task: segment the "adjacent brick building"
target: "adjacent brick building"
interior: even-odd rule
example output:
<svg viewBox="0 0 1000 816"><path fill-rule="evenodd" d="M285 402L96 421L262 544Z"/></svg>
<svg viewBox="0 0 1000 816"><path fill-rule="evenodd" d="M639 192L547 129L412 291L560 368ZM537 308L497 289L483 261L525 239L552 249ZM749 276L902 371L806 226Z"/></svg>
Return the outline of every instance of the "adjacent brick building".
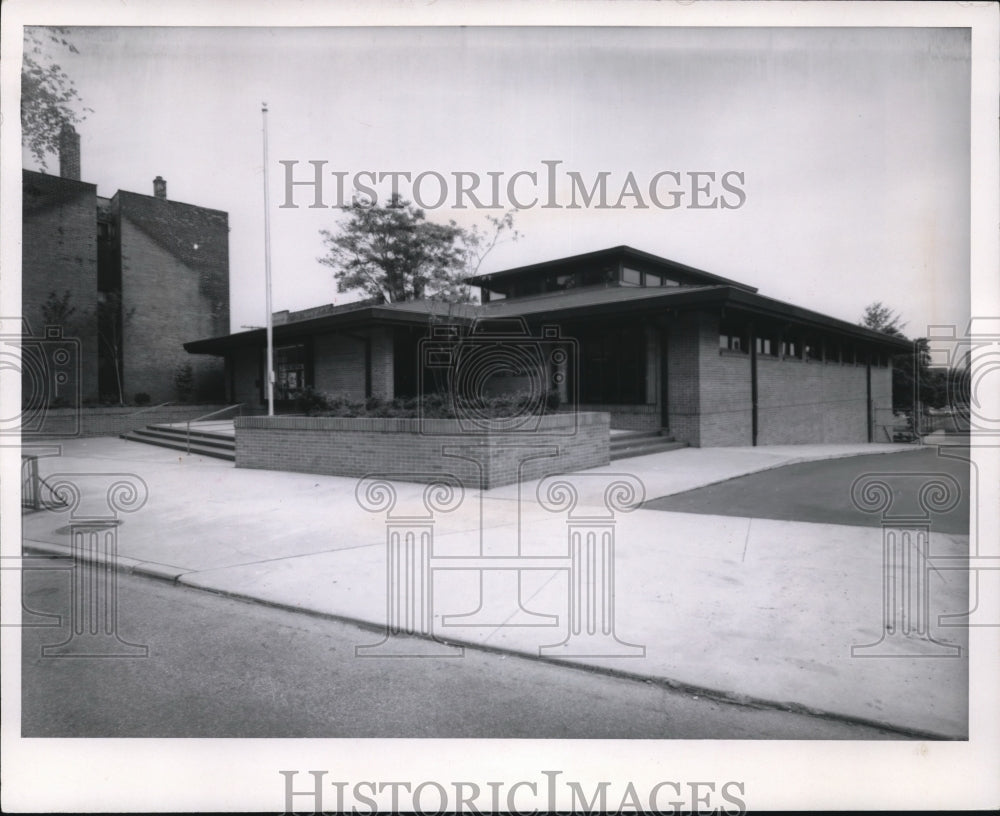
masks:
<svg viewBox="0 0 1000 816"><path fill-rule="evenodd" d="M136 394L147 394L153 403L188 399L210 401L223 398L223 361L186 354L182 343L193 338L227 333L229 324L228 214L167 199L166 182L158 176L153 183L153 196L121 191L110 198L98 197L95 185L80 180L79 136L69 127L61 135L60 176L23 171L23 219L22 314L35 336L44 336L46 326L58 323L64 336L79 338L79 396L85 401L118 401L120 387L126 403L134 400ZM175 380L179 368L190 365L193 389L189 394L180 394ZM64 303L63 316L53 319L53 303Z"/></svg>
<svg viewBox="0 0 1000 816"><path fill-rule="evenodd" d="M366 302L274 315L276 402L279 409L294 406L294 396L306 387L355 399L405 397L440 389L482 395L516 391L539 395L540 406L547 392L556 392L561 409L609 412L612 428L636 430L665 429L679 441L698 446L886 441L876 426L875 413L891 407L891 355L910 350L910 343L758 294L756 288L624 246L471 278L483 293L480 305L452 305L429 302L384 303ZM257 408L265 403L265 331L256 330L185 343L190 353L219 356L226 360L227 399Z"/></svg>

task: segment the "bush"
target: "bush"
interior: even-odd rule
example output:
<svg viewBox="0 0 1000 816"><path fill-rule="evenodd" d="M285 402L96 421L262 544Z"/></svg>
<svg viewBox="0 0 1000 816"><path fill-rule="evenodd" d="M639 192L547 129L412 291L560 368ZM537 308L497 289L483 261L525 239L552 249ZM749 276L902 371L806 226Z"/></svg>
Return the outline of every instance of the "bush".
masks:
<svg viewBox="0 0 1000 816"><path fill-rule="evenodd" d="M388 400L373 397L362 400L354 400L342 395L327 396L307 388L299 397L299 410L310 416L347 417L452 419L460 417L474 417L481 419L521 416L532 411L541 404L541 414L553 412L561 405L557 392L549 392L542 401L528 393L517 393L471 398L435 392L418 397L400 398Z"/></svg>
<svg viewBox="0 0 1000 816"><path fill-rule="evenodd" d="M297 394L296 399L296 410L309 416L320 415L320 412L327 410L329 403L328 398L321 392L315 390L312 386L308 386Z"/></svg>
<svg viewBox="0 0 1000 816"><path fill-rule="evenodd" d="M192 365L188 362L177 366L174 377L174 383L177 390L179 400L186 403L191 397L194 391L194 377Z"/></svg>
<svg viewBox="0 0 1000 816"><path fill-rule="evenodd" d="M143 392L139 392L134 395L133 401L136 406L141 406L149 404L151 400L150 394Z"/></svg>

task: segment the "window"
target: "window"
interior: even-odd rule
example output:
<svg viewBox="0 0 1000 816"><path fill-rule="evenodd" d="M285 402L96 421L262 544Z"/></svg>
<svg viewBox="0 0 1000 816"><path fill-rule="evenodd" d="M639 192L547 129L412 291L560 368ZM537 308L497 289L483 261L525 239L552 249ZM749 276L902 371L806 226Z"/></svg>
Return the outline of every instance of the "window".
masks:
<svg viewBox="0 0 1000 816"><path fill-rule="evenodd" d="M822 347L821 342L814 338L811 338L803 344L803 351L806 359L812 361L822 361Z"/></svg>
<svg viewBox="0 0 1000 816"><path fill-rule="evenodd" d="M791 337L782 338L781 345L781 354L783 358L796 359L799 357L800 349L799 345L796 339Z"/></svg>
<svg viewBox="0 0 1000 816"><path fill-rule="evenodd" d="M274 399L279 400L288 400L293 399L307 386L306 373L306 366L308 355L305 343L291 345L281 346L274 349L274 360L275 378Z"/></svg>
<svg viewBox="0 0 1000 816"><path fill-rule="evenodd" d="M580 398L583 403L598 404L644 404L646 393L645 334L640 326L628 326L594 331L578 335L580 354Z"/></svg>
<svg viewBox="0 0 1000 816"><path fill-rule="evenodd" d="M622 283L626 285L633 285L638 286L642 285L642 273L638 270L627 267L622 268Z"/></svg>
<svg viewBox="0 0 1000 816"><path fill-rule="evenodd" d="M755 350L758 355L771 356L777 356L778 352L778 344L771 337L765 336L759 336L755 338Z"/></svg>
<svg viewBox="0 0 1000 816"><path fill-rule="evenodd" d="M553 290L562 290L572 288L577 285L576 275L573 273L563 273L552 276L549 288Z"/></svg>
<svg viewBox="0 0 1000 816"><path fill-rule="evenodd" d="M720 350L747 353L749 349L745 326L729 321L723 321L720 327L719 344Z"/></svg>

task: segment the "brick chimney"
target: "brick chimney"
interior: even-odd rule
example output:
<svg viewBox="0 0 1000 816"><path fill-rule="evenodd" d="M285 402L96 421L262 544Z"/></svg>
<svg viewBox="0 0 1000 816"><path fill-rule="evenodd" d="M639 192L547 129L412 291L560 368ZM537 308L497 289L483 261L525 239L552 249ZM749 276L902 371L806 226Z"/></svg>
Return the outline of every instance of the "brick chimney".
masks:
<svg viewBox="0 0 1000 816"><path fill-rule="evenodd" d="M80 136L71 124L64 122L59 135L59 150L60 176L68 179L81 180Z"/></svg>
<svg viewBox="0 0 1000 816"><path fill-rule="evenodd" d="M167 194L166 190L167 184L165 180L161 176L157 176L153 181L154 195L157 199L167 199Z"/></svg>

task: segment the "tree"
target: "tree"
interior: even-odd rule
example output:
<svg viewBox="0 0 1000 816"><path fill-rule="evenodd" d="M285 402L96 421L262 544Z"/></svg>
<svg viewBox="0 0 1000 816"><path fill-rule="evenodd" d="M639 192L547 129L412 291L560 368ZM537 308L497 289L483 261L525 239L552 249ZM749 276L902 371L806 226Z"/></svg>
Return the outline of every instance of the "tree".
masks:
<svg viewBox="0 0 1000 816"><path fill-rule="evenodd" d="M870 304L866 307L860 323L864 327L893 336L902 337L902 330L906 324L900 322L900 316L881 302L877 301Z"/></svg>
<svg viewBox="0 0 1000 816"><path fill-rule="evenodd" d="M117 397L120 405L124 405L123 375L122 370L124 329L131 321L135 312L134 308L123 312L123 300L120 291L109 291L100 294L97 306L97 324L98 338L108 364L113 368L117 390Z"/></svg>
<svg viewBox="0 0 1000 816"><path fill-rule="evenodd" d="M61 297L55 290L50 291L46 301L41 308L44 324L48 326L58 326L63 328L65 337L68 333L73 316L76 312L76 308L71 305L72 295L67 288Z"/></svg>
<svg viewBox="0 0 1000 816"><path fill-rule="evenodd" d="M932 368L928 338L916 338L912 343L912 351L896 354L892 356L893 394L893 411L910 415L914 409L914 400L924 405L939 408L947 404L949 397L949 378L956 376L946 369ZM866 307L860 325L904 340L908 339L901 331L905 325L898 314L880 302L875 302Z"/></svg>
<svg viewBox="0 0 1000 816"><path fill-rule="evenodd" d="M73 54L79 51L66 37L68 29L59 27L26 27L21 76L21 109L22 143L30 152L43 170L47 169L47 155L58 153L59 135L63 125L75 125L84 120L91 109L80 106L80 98L73 81L55 61L55 51L64 48Z"/></svg>
<svg viewBox="0 0 1000 816"><path fill-rule="evenodd" d="M477 272L483 260L506 232L510 234L510 240L517 240L519 234L513 230L513 216L510 211L500 218L490 216L491 231L461 228L454 220L444 224L427 221L424 211L395 194L384 207L357 201L340 208L348 216L336 233L329 230L320 230L328 254L317 260L333 269L339 292L360 291L379 302L395 302L425 299L459 303L473 302L470 287L461 280Z"/></svg>

